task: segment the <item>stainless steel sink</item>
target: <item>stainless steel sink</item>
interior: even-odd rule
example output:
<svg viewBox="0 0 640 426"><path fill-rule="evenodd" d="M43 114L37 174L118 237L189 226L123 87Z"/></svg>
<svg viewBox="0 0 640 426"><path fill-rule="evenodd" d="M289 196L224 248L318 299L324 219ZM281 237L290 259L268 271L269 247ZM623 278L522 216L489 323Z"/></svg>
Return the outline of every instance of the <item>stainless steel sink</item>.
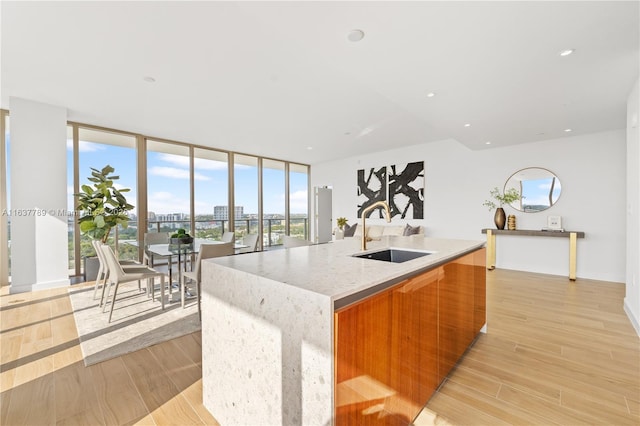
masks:
<svg viewBox="0 0 640 426"><path fill-rule="evenodd" d="M404 249L390 248L373 252L351 255L355 257L389 262L400 263L432 254L435 252Z"/></svg>

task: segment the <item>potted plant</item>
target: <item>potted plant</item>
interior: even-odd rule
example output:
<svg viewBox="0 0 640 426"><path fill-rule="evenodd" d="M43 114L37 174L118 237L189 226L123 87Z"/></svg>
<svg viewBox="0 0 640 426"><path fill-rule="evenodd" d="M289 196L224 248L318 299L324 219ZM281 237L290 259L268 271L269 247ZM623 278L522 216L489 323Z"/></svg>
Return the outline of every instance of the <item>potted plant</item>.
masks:
<svg viewBox="0 0 640 426"><path fill-rule="evenodd" d="M128 203L123 193L131 191L127 188L116 189L114 182L120 178L112 173L116 170L108 164L100 170L92 168L91 176L87 179L93 184L82 185L80 193L74 194L77 200L77 209L80 213L79 224L81 234L90 238L106 243L109 237L112 228L121 225L125 229L128 225L128 212L135 207ZM90 282L94 275L87 273L87 264L85 259L85 279ZM94 271L97 273L97 266Z"/></svg>
<svg viewBox="0 0 640 426"><path fill-rule="evenodd" d="M187 233L185 229L179 228L176 233L172 234L170 237L170 243L173 244L189 244L193 242L193 237L188 233Z"/></svg>
<svg viewBox="0 0 640 426"><path fill-rule="evenodd" d="M340 240L344 238L344 233L343 229L345 225L346 225L348 220L344 217L341 217L337 218L337 223L338 229L337 227L334 231L335 238L336 240Z"/></svg>
<svg viewBox="0 0 640 426"><path fill-rule="evenodd" d="M506 221L506 216L502 206L505 204L510 204L520 199L521 197L519 192L515 189L511 188L502 193L499 190L497 186L489 192L491 196L496 202L492 200L485 200L483 205L488 207L490 211L495 210L494 221L497 229L504 229ZM499 203L499 206L495 203Z"/></svg>

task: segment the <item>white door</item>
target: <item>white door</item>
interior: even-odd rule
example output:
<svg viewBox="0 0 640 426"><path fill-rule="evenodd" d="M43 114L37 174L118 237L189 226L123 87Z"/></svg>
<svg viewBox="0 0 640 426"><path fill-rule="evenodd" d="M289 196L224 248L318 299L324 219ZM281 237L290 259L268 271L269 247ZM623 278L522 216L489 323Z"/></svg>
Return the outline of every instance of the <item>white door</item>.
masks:
<svg viewBox="0 0 640 426"><path fill-rule="evenodd" d="M332 189L324 187L316 187L314 191L315 193L315 218L316 232L315 243L325 243L332 240L332 229L333 225L332 214Z"/></svg>

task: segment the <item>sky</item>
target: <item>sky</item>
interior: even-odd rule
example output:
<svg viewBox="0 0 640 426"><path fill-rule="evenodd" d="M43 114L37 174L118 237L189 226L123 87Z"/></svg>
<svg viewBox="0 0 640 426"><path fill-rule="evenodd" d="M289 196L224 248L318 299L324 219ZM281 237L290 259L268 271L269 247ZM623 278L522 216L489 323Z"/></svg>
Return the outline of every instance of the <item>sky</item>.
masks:
<svg viewBox="0 0 640 426"><path fill-rule="evenodd" d="M526 198L522 201L524 205L549 205L549 192L551 188L551 178L545 178L547 179L527 180L522 181L523 194ZM561 190L560 182L556 180L552 196L553 204L558 200Z"/></svg>
<svg viewBox="0 0 640 426"><path fill-rule="evenodd" d="M148 151L147 159L148 210L156 214L189 213L189 156ZM92 168L100 169L108 164L115 168L115 175L120 176L118 187L130 188L131 192L125 194L129 202L135 205L136 195L136 168L135 149L111 145L80 141L79 148L80 184L86 183ZM228 195L228 175L226 162L197 158L195 162L194 174L195 188L195 214L213 214L214 206L227 205ZM236 166L235 175L236 205L244 207L244 212L258 214L257 167ZM284 171L264 168L263 177L263 209L265 214L284 213L285 200L284 185ZM307 213L307 176L299 173L291 173L291 214ZM68 182L69 206L73 206L73 168L68 168ZM73 164L72 142L68 140L68 163Z"/></svg>

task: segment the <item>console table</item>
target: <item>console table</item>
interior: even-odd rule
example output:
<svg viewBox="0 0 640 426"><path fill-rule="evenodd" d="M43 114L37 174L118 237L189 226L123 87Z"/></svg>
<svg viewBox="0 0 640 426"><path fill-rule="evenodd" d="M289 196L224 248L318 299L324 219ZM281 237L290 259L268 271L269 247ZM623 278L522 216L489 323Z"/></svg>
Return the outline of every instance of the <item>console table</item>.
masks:
<svg viewBox="0 0 640 426"><path fill-rule="evenodd" d="M501 234L501 235L547 237L569 238L569 280L576 281L576 264L577 242L577 238L585 238L585 232L569 231L551 231L529 230L505 230L484 228L482 233L487 235L487 269L491 270L495 269L496 255L496 235Z"/></svg>

